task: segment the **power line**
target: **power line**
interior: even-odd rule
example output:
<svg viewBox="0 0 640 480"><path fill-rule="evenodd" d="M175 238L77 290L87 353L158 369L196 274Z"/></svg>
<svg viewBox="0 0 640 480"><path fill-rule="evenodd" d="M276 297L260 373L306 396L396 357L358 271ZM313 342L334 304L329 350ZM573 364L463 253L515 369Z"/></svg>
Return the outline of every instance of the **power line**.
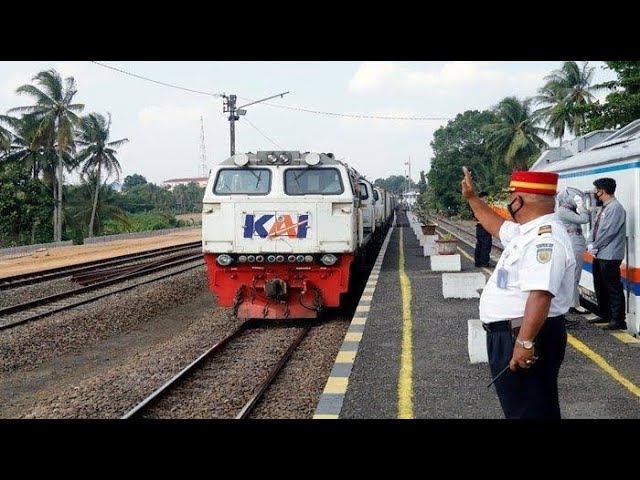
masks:
<svg viewBox="0 0 640 480"><path fill-rule="evenodd" d="M257 131L265 138L268 140L281 150L284 150L284 148L278 144L262 132L245 117L244 120Z"/></svg>
<svg viewBox="0 0 640 480"><path fill-rule="evenodd" d="M367 114L355 113L347 113L329 112L298 107L263 102L263 104L268 106L302 112L329 116L355 118L389 120L426 121L430 121L434 120L439 121L452 119L448 117L412 116L391 116ZM157 84L190 92L216 97L221 97L225 95L221 94L217 94L191 89L170 84L139 75L114 67L95 61L91 62L104 67L130 76L152 82ZM237 98L249 101L254 101L254 99L238 96Z"/></svg>
<svg viewBox="0 0 640 480"><path fill-rule="evenodd" d="M223 95L191 89L170 84L145 77L108 65L95 61L90 62L101 66L121 73L141 79L158 84L194 93L202 94L214 97L220 97Z"/></svg>
<svg viewBox="0 0 640 480"><path fill-rule="evenodd" d="M389 120L413 120L411 121L419 120L450 120L450 117L438 117L416 116L409 116L405 117L397 116L389 116L368 114L352 113L343 113L329 112L314 110L298 107L274 104L264 102L264 105L297 111L322 115L342 117L374 119ZM249 101L252 99L238 96L238 98Z"/></svg>

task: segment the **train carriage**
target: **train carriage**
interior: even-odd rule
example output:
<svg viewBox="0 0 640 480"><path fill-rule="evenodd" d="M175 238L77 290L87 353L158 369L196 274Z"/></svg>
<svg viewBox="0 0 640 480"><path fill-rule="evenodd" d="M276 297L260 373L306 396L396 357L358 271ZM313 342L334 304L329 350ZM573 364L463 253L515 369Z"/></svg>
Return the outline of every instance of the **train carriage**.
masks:
<svg viewBox="0 0 640 480"><path fill-rule="evenodd" d="M203 200L202 245L207 266L210 290L215 293L221 306L232 307L239 318L315 318L324 307L339 307L342 294L347 293L353 262L364 254L375 229L375 203L372 184L350 166L335 159L332 154L291 151L274 151L235 154L212 169Z"/></svg>
<svg viewBox="0 0 640 480"><path fill-rule="evenodd" d="M615 195L626 210L626 253L621 266L621 275L626 297L626 319L628 331L637 336L640 328L640 320L638 316L640 292L640 244L638 240L640 231L640 120L636 120L627 126L615 132L608 131L594 132L586 136L577 138L565 147L546 151L530 169L542 171L553 171L559 174L559 190L568 185L590 193L590 205L595 206L593 181L599 178L608 177L615 179L617 185ZM593 256L585 252L580 288L583 297L589 304L597 305L593 284L592 269ZM597 210L592 208L592 222L584 228L583 234L588 238L592 230Z"/></svg>

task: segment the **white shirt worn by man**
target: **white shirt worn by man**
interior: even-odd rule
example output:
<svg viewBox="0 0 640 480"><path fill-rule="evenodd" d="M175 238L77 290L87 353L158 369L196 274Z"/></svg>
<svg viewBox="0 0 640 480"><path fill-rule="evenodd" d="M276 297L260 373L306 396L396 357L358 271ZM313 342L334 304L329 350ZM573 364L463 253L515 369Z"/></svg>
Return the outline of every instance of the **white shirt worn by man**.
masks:
<svg viewBox="0 0 640 480"><path fill-rule="evenodd" d="M488 323L522 318L530 290L541 290L550 292L553 296L548 316L553 317L567 313L574 302L574 279L575 261L570 239L563 224L554 212L537 218L522 225L509 221L504 222L499 231L500 240L505 248L497 264L482 293L480 300L480 318L483 323ZM501 281L503 288L498 285L499 275L503 277Z"/></svg>

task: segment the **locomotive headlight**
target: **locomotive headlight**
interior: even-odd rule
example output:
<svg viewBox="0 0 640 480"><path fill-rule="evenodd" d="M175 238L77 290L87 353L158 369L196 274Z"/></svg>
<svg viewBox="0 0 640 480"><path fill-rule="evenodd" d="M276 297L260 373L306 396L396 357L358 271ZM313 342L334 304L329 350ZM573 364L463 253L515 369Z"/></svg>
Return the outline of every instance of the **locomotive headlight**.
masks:
<svg viewBox="0 0 640 480"><path fill-rule="evenodd" d="M276 258L274 255L270 255L267 257L267 261L271 263L275 262Z"/></svg>
<svg viewBox="0 0 640 480"><path fill-rule="evenodd" d="M233 261L232 257L226 254L222 254L217 257L217 262L222 266L226 266L230 265Z"/></svg>
<svg viewBox="0 0 640 480"><path fill-rule="evenodd" d="M260 255L257 255L255 259L257 260L255 261L261 263L264 262L264 256Z"/></svg>
<svg viewBox="0 0 640 480"><path fill-rule="evenodd" d="M299 255L296 257L296 261L299 262L304 262L305 257L303 255Z"/></svg>
<svg viewBox="0 0 640 480"><path fill-rule="evenodd" d="M241 255L238 257L238 261L241 263L245 263L247 260L247 256L243 255Z"/></svg>
<svg viewBox="0 0 640 480"><path fill-rule="evenodd" d="M337 261L338 259L335 255L331 254L326 254L321 257L321 262L325 265L330 266L334 265Z"/></svg>
<svg viewBox="0 0 640 480"><path fill-rule="evenodd" d="M283 255L278 255L277 257L276 255L276 260L279 264L280 263L284 262L284 258L285 259Z"/></svg>
<svg viewBox="0 0 640 480"><path fill-rule="evenodd" d="M310 153L305 156L305 161L308 165L313 166L318 165L320 162L320 155L316 153Z"/></svg>
<svg viewBox="0 0 640 480"><path fill-rule="evenodd" d="M269 154L267 157L267 158L271 163L275 163L278 159L278 157L277 156L273 154Z"/></svg>
<svg viewBox="0 0 640 480"><path fill-rule="evenodd" d="M249 161L249 156L243 153L239 153L241 154L236 154L233 156L233 160L236 165L241 167L246 166Z"/></svg>
<svg viewBox="0 0 640 480"><path fill-rule="evenodd" d="M287 164L290 162L290 158L285 154L280 154L278 158L283 164Z"/></svg>
<svg viewBox="0 0 640 480"><path fill-rule="evenodd" d="M295 255L289 255L287 259L289 263L290 262L295 262L296 259Z"/></svg>
<svg viewBox="0 0 640 480"><path fill-rule="evenodd" d="M255 262L255 256L251 255L250 254L247 258L250 263L251 261L251 263Z"/></svg>
<svg viewBox="0 0 640 480"><path fill-rule="evenodd" d="M304 257L304 261L307 262L312 262L313 260L313 256L309 255L307 255Z"/></svg>

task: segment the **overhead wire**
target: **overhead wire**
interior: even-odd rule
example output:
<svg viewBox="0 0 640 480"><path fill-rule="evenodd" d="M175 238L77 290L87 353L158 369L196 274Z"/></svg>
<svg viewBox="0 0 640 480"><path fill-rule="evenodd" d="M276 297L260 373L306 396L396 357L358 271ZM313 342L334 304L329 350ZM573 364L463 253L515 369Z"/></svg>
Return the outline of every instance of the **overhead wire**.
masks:
<svg viewBox="0 0 640 480"><path fill-rule="evenodd" d="M277 147L282 150L284 150L285 149L261 131L251 122L245 117L245 121L257 131L265 138L275 145Z"/></svg>
<svg viewBox="0 0 640 480"><path fill-rule="evenodd" d="M263 105L278 108L320 115L339 117L367 119L390 120L417 121L435 121L450 120L450 117L427 116L400 116L384 115L361 113L351 113L331 112L299 107L262 102ZM226 94L211 93L179 86L156 80L146 77L96 61L90 62L112 70L137 78L161 85L194 93L202 94L214 97L226 97ZM237 96L237 98L248 101L255 101L255 99L245 97Z"/></svg>

